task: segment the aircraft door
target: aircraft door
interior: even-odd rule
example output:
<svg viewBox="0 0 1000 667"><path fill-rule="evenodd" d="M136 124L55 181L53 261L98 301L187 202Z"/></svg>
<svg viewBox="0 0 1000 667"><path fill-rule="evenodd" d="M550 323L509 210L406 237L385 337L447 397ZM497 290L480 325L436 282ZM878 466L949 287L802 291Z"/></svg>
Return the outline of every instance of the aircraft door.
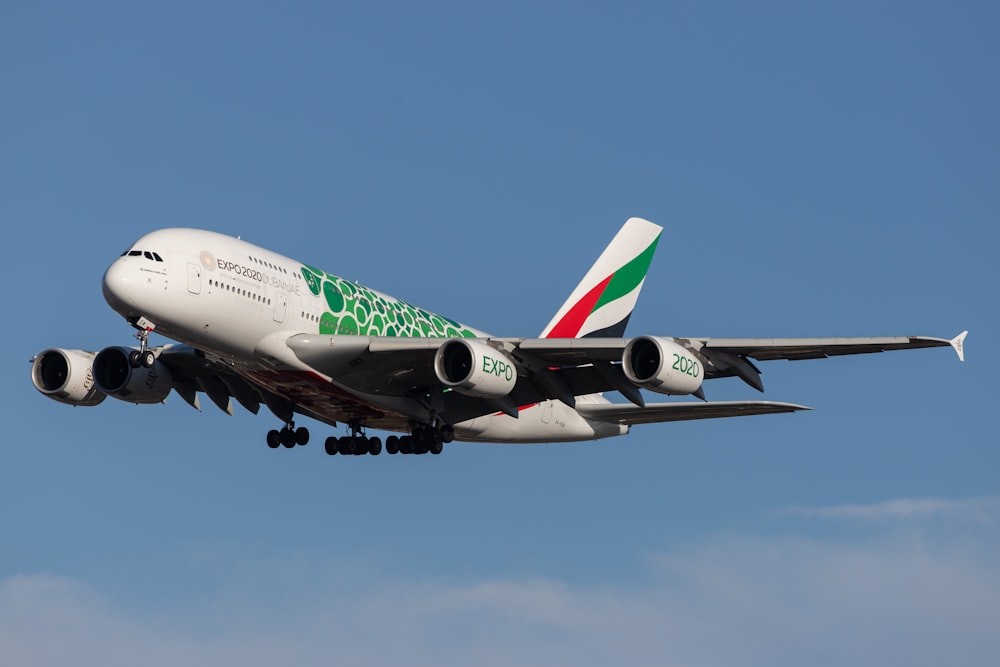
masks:
<svg viewBox="0 0 1000 667"><path fill-rule="evenodd" d="M282 323L285 318L287 307L287 294L283 292L277 291L274 296L275 308L273 318L275 322Z"/></svg>
<svg viewBox="0 0 1000 667"><path fill-rule="evenodd" d="M200 294L201 290L202 280L201 267L196 264L188 264L187 288L190 293L195 294Z"/></svg>

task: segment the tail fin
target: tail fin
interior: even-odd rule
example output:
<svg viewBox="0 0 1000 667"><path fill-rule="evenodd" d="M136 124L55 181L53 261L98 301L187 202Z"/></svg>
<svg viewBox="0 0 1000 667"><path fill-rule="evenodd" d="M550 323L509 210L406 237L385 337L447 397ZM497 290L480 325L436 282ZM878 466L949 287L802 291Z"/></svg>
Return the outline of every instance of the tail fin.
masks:
<svg viewBox="0 0 1000 667"><path fill-rule="evenodd" d="M540 335L545 338L622 337L635 305L663 227L640 218L629 218Z"/></svg>

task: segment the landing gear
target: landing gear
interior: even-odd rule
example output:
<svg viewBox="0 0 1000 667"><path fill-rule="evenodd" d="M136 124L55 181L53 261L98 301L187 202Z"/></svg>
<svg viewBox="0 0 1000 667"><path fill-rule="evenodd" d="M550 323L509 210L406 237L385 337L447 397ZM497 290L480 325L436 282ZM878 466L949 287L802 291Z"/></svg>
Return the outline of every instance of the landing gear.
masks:
<svg viewBox="0 0 1000 667"><path fill-rule="evenodd" d="M352 426L352 435L339 438L330 436L325 440L325 450L328 455L379 455L382 451L382 441L377 437L368 437L364 435L360 428Z"/></svg>
<svg viewBox="0 0 1000 667"><path fill-rule="evenodd" d="M141 328L135 336L140 342L140 350L130 352L129 357L130 366L135 369L142 367L151 368L155 362L155 355L152 351L148 349L148 342L149 334L152 329L150 326L145 328Z"/></svg>
<svg viewBox="0 0 1000 667"><path fill-rule="evenodd" d="M389 454L421 454L430 453L438 456L443 450L444 444L452 441L454 437L453 429L446 425L433 427L423 424L412 424L412 435L397 436L393 435L386 438L384 449ZM383 450L383 444L380 438L366 436L360 426L351 426L351 435L340 437L329 436L324 443L324 451L329 455L353 456L368 455L379 455ZM281 430L272 430L267 433L267 445L274 450L280 447L290 448L306 445L309 440L309 432L305 427L295 428L293 422L289 422Z"/></svg>
<svg viewBox="0 0 1000 667"><path fill-rule="evenodd" d="M290 449L296 446L304 446L308 444L309 438L309 432L307 428L303 427L295 428L293 422L289 422L280 430L270 430L267 434L266 440L269 447L275 449L281 446Z"/></svg>
<svg viewBox="0 0 1000 667"><path fill-rule="evenodd" d="M412 428L412 435L396 436L389 436L386 441L386 452L392 455L397 453L408 454L421 454L430 453L438 456L443 450L443 444L451 442L454 438L454 432L451 426L447 425L437 426L430 426L416 423Z"/></svg>

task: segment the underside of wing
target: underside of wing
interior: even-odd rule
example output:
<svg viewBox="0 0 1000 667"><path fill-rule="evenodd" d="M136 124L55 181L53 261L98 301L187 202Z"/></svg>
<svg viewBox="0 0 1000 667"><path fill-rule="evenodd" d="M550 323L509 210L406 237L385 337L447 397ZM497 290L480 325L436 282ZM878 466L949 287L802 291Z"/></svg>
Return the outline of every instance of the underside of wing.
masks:
<svg viewBox="0 0 1000 667"><path fill-rule="evenodd" d="M157 360L169 369L173 388L186 402L197 409L201 408L198 393L205 393L217 407L229 414L233 413L231 398L235 398L246 409L255 414L259 411L260 405L264 398L264 390L249 383L222 363L208 358L200 352L186 345L168 345L158 349Z"/></svg>
<svg viewBox="0 0 1000 667"><path fill-rule="evenodd" d="M726 401L722 402L679 402L648 404L644 407L627 404L582 404L577 407L578 412L585 418L604 422L628 425L755 415L785 413L812 409L798 404L764 401Z"/></svg>

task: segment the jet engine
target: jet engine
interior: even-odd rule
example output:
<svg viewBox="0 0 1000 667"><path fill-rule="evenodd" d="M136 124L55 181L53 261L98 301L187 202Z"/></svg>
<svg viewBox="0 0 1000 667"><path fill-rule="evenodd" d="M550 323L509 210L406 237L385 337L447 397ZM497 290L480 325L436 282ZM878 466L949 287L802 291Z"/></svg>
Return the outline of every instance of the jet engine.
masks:
<svg viewBox="0 0 1000 667"><path fill-rule="evenodd" d="M93 364L93 374L99 389L108 395L118 399L137 404L147 404L163 402L171 390L172 380L168 369L158 360L150 367L133 368L128 357L134 350L130 348L118 347L109 347L96 354Z"/></svg>
<svg viewBox="0 0 1000 667"><path fill-rule="evenodd" d="M643 336L630 340L623 353L623 370L627 378L637 386L659 393L676 395L691 394L699 389L703 380L704 370L701 362L696 355L670 338Z"/></svg>
<svg viewBox="0 0 1000 667"><path fill-rule="evenodd" d="M513 389L517 380L517 371L512 361L505 355L491 346L469 339L453 339L438 348L434 361L435 374L441 383L465 395L484 398L501 398L507 396Z"/></svg>
<svg viewBox="0 0 1000 667"><path fill-rule="evenodd" d="M32 365L32 382L36 389L44 395L62 403L77 406L92 406L100 404L107 396L96 385L92 369L95 353L82 350L53 349L44 350L34 358Z"/></svg>

